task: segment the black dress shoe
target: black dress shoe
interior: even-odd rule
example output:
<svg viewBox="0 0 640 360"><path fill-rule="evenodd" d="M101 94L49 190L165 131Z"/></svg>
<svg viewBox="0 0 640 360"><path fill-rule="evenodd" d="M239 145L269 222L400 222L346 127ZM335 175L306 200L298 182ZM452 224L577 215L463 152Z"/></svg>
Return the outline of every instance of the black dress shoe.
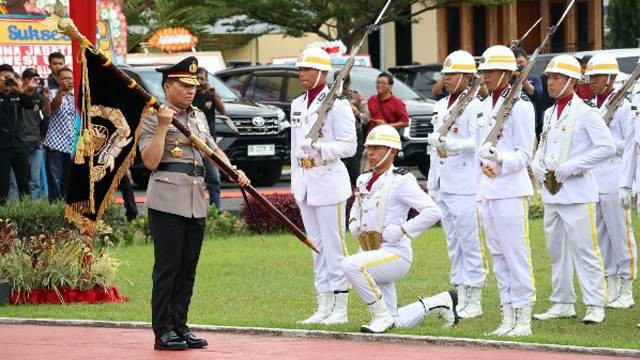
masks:
<svg viewBox="0 0 640 360"><path fill-rule="evenodd" d="M154 349L159 350L185 350L188 346L186 342L182 337L178 336L175 331L171 331L166 333L160 337L155 339Z"/></svg>
<svg viewBox="0 0 640 360"><path fill-rule="evenodd" d="M196 337L193 333L189 331L189 332L182 333L179 335L186 343L189 348L200 348L204 347L208 345L208 343L206 339Z"/></svg>

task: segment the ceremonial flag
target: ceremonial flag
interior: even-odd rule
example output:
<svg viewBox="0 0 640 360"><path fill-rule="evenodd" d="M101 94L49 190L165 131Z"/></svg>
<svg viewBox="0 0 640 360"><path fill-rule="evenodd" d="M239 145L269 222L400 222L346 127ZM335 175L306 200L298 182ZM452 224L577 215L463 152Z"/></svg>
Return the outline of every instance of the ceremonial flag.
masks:
<svg viewBox="0 0 640 360"><path fill-rule="evenodd" d="M84 47L83 52L82 82L78 99L82 121L82 132L77 142L74 160L71 168L69 186L67 193L65 214L68 219L82 228L85 233L92 234L118 186L120 180L134 160L136 147L142 124L141 118L148 109L141 97L134 93L135 81L127 79L129 83L117 76L108 64L103 64L95 48Z"/></svg>

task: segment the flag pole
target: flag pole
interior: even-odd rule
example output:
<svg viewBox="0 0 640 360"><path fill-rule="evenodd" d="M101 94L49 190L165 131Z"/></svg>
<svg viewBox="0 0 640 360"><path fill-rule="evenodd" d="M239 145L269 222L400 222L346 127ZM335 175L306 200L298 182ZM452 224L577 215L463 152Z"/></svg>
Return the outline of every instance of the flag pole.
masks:
<svg viewBox="0 0 640 360"><path fill-rule="evenodd" d="M71 19L67 18L62 18L55 14L47 18L42 23L47 26L56 28L62 33L69 36L80 44L81 49L87 49L95 54L100 60L102 66L110 70L117 79L128 86L132 91L144 101L146 105L158 110L160 105L155 98L142 88L136 81L132 79L116 66L96 48L92 44L83 34L81 34ZM253 187L253 186L249 185L243 188L269 213L279 221L305 245L317 253L319 253L315 246L310 242L305 233L294 224L261 194ZM172 123L183 135L190 139L195 147L206 155L208 161L217 166L235 182L239 176L238 172L226 163L208 146L202 140L191 133L189 129L182 124L174 117Z"/></svg>

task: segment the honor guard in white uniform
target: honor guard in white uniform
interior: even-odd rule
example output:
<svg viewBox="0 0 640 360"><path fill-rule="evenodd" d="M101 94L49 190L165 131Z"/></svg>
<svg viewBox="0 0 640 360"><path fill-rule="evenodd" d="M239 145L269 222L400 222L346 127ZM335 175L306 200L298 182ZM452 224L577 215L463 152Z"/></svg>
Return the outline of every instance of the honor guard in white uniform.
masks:
<svg viewBox="0 0 640 360"><path fill-rule="evenodd" d="M476 202L476 180L477 170L475 154L476 148L476 132L478 119L483 116L481 103L474 94L469 94L469 83L476 71L475 60L471 54L461 49L452 53L445 59L442 71L444 75L444 87L450 95L438 101L435 106L432 120L434 131L427 140L433 148L428 179L429 184L428 189L435 189L438 194L436 202L443 214L442 223L447 239L448 254L451 262L450 281L456 288L458 295L458 313L461 318L474 318L482 315L481 296L486 277L486 270L483 265L483 254L478 233ZM445 136L437 131L442 125L450 120L453 115L457 117Z"/></svg>
<svg viewBox="0 0 640 360"><path fill-rule="evenodd" d="M325 81L331 66L330 56L321 48L308 48L300 56L296 65L301 83L307 91L293 100L291 107L291 188L297 204L300 210L307 235L320 254L313 253L313 266L317 296L317 310L313 315L300 323L307 324L319 323L328 324L347 323L347 311L349 286L341 268L341 263L347 252L345 241L346 201L352 194L351 185L346 167L340 159L355 155L357 145L354 115L348 100L341 98L336 99L331 109L327 112L318 141L314 143L307 135L318 118L317 110L329 91Z"/></svg>
<svg viewBox="0 0 640 360"><path fill-rule="evenodd" d="M501 325L488 335L511 336L526 336L531 334L531 309L535 299L535 284L530 251L528 219L528 197L533 195L533 189L527 168L533 156L535 132L535 115L533 107L526 96L518 97L505 121L502 131L495 146L484 142L496 123L496 117L510 88L508 83L517 66L513 52L507 47L498 45L491 47L484 52L478 69L482 72L484 83L490 92L483 102L483 116L478 124L478 154L479 162L477 196L480 203L482 225L486 233L488 245L493 261L493 267L499 290L501 309Z"/></svg>
<svg viewBox="0 0 640 360"><path fill-rule="evenodd" d="M622 175L623 161L623 153L627 147L633 148L634 136L632 121L630 115L631 106L629 100L623 99L617 106L608 126L615 143L616 154L605 162L593 170L598 186L599 200L596 210L596 222L600 249L605 267L605 273L608 292L608 307L617 308L629 308L634 305L632 289L632 283L636 276L637 269L636 250L636 244L631 225L631 212L628 206L624 209L619 201L619 181ZM591 88L597 96L592 101L599 108L599 112L603 117L607 112L609 103L615 94L613 84L619 72L618 62L615 57L604 53L600 53L591 58L587 65L585 75L589 76Z"/></svg>
<svg viewBox="0 0 640 360"><path fill-rule="evenodd" d="M574 85L581 77L581 66L573 56L558 55L545 68L550 96L557 99L555 105L545 111L543 134L532 165L533 174L545 185L542 190L542 200L544 204L544 227L552 274L552 292L550 299L554 304L544 313L534 315L535 319L544 320L558 318L575 317L575 293L573 285L573 270L575 266L587 311L582 321L586 323L598 323L604 320L604 308L607 297L607 289L604 277L604 267L599 248L596 227L596 205L598 201L598 187L592 169L615 155L614 139L594 105L579 98L574 92Z"/></svg>
<svg viewBox="0 0 640 360"><path fill-rule="evenodd" d="M455 291L441 293L433 297L422 299L398 310L395 283L409 271L413 258L411 240L441 219L441 213L433 201L419 186L414 176L404 169L394 168L393 163L396 154L402 148L398 131L388 125L379 125L372 130L367 137L365 144L368 150L367 160L372 169L358 177L354 204L351 210L349 220L349 228L353 236L358 237L363 251L343 259L342 267L349 281L369 308L371 313L371 322L361 327L361 332L376 333L383 332L393 326L404 327L415 326L431 313L439 314L449 326L457 322L455 307L458 299ZM420 213L411 220L407 220L408 212L412 207Z"/></svg>

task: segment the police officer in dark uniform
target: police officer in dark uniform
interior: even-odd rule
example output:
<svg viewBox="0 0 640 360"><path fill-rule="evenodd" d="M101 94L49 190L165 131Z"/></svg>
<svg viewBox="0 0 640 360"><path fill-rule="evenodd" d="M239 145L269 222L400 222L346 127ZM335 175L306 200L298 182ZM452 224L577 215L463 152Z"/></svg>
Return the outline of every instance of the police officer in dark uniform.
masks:
<svg viewBox="0 0 640 360"><path fill-rule="evenodd" d="M196 75L198 65L196 57L188 57L177 64L156 69L163 74L162 83L166 101L155 114L150 114L145 118L139 142L139 146L145 166L152 171L147 191L147 203L150 229L154 244L154 258L152 300L152 326L155 336L154 348L158 350L178 350L188 348L200 348L208 345L207 341L194 335L187 326L187 315L195 278L195 274L205 229L205 219L208 207L205 195L203 156L193 145L190 140L170 124L173 116L196 136L203 140L224 161L230 165L228 158L216 145L210 134L205 114L191 105L198 83ZM240 186L247 186L250 182L244 173L238 169Z"/></svg>

